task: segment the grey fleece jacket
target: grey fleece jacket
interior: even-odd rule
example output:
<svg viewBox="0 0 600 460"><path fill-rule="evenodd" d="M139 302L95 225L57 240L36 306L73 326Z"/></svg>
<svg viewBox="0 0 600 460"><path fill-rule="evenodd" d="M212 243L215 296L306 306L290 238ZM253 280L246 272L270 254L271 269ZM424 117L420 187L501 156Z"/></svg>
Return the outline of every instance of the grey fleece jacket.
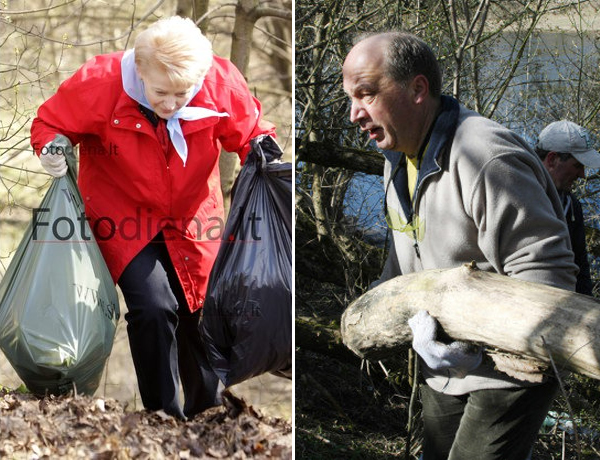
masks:
<svg viewBox="0 0 600 460"><path fill-rule="evenodd" d="M548 173L527 142L506 128L462 106L453 98L442 96L442 110L431 131L423 157L412 202L408 194L405 156L396 152L385 152L384 182L388 214L394 223L393 242L380 282L404 274L437 268L453 268L474 260L480 269L570 290L575 289L577 271L560 200ZM435 372L422 363L422 371L427 383L435 390L454 395L464 394L475 390L528 385L495 370L489 360L484 359L482 365L463 378L451 377L447 371ZM402 227L398 222L413 224Z"/></svg>

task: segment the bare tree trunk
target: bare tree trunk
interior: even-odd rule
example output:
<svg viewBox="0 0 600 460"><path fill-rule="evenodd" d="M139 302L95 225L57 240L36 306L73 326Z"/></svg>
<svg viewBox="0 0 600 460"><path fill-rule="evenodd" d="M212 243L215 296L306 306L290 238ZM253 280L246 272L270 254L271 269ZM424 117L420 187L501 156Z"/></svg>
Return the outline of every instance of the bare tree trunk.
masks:
<svg viewBox="0 0 600 460"><path fill-rule="evenodd" d="M256 21L262 17L273 15L279 17L285 17L283 10L278 10L260 6L259 0L238 0L236 7L235 20L233 31L230 59L245 77L246 76L252 47L252 36ZM229 211L229 207L231 190L239 171L239 160L237 156L226 154L222 154L220 158L219 164L221 175L221 185L225 206L225 216Z"/></svg>
<svg viewBox="0 0 600 460"><path fill-rule="evenodd" d="M206 33L206 29L208 22L207 18L202 18L205 16L209 9L210 0L177 0L176 15L192 18L195 21L202 19L198 25L203 32Z"/></svg>
<svg viewBox="0 0 600 460"><path fill-rule="evenodd" d="M600 302L591 297L552 287L479 270L469 265L453 269L431 270L400 276L379 285L354 301L342 315L341 332L344 343L359 356L370 359L383 359L394 354L396 347L412 340L412 334L407 322L418 310L426 310L437 319L446 333L456 340L470 341L492 347L508 353L548 363L550 353L555 362L569 370L600 380Z"/></svg>
<svg viewBox="0 0 600 460"><path fill-rule="evenodd" d="M230 59L245 77L247 71L252 45L252 35L256 19L254 12L258 4L258 0L239 0L236 7L236 14L233 33ZM225 216L228 215L231 198L231 191L240 168L238 156L226 152L222 152L219 163L221 178L221 187L224 199Z"/></svg>
<svg viewBox="0 0 600 460"><path fill-rule="evenodd" d="M240 70L245 75L248 67L252 46L252 36L256 22L261 18L270 17L284 19L292 19L291 10L288 10L283 7L278 8L261 5L260 0L238 0L236 7L235 20L232 40L231 53L231 60Z"/></svg>
<svg viewBox="0 0 600 460"><path fill-rule="evenodd" d="M228 152L222 150L219 160L219 164L221 183L221 189L223 197L225 219L228 216L231 202L231 194L234 183L240 169L240 161L237 154Z"/></svg>
<svg viewBox="0 0 600 460"><path fill-rule="evenodd" d="M277 50L271 53L270 61L272 66L276 71L280 79L283 90L289 92L291 95L292 89L293 75L291 71L290 55L281 45ZM272 19L268 22L267 27L275 39L284 44L292 43L292 30L291 23L286 22L276 19Z"/></svg>
<svg viewBox="0 0 600 460"><path fill-rule="evenodd" d="M244 75L247 70L251 52L252 44L252 35L255 23L258 19L257 14L258 0L238 0L236 8L236 14L232 39L231 54L231 59Z"/></svg>

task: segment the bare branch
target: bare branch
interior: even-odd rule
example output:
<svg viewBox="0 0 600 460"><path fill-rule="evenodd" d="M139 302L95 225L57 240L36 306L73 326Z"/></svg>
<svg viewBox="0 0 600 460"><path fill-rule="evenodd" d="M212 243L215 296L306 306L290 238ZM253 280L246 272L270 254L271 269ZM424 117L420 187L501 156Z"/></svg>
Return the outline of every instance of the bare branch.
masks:
<svg viewBox="0 0 600 460"><path fill-rule="evenodd" d="M44 8L40 8L24 10L12 10L0 9L0 12L5 18L9 16L26 15L42 12L46 12L54 9L61 8L69 4L76 2L78 0L65 0L63 3L49 6ZM4 22L4 19L1 20Z"/></svg>

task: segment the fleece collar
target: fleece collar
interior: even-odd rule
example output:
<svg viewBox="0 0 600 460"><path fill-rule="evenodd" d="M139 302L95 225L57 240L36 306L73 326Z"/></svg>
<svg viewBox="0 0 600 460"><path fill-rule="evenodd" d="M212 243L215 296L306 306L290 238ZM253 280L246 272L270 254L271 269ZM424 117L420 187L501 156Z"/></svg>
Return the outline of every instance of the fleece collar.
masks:
<svg viewBox="0 0 600 460"><path fill-rule="evenodd" d="M410 223L414 210L413 204L416 203L424 179L441 170L440 161L443 153L450 150L458 122L459 110L459 102L451 96L441 96L441 110L434 123L427 145L423 154L417 179L416 189L411 202L408 189L406 170L406 159L404 155L391 151L383 151L383 155L391 165L391 171L397 171L390 179L392 182L403 209L404 214Z"/></svg>

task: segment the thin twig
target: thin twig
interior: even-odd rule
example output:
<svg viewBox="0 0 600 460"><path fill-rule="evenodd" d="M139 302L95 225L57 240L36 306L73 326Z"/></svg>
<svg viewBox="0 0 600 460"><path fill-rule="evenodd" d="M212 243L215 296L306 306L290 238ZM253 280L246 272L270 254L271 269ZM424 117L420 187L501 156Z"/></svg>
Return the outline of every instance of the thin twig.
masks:
<svg viewBox="0 0 600 460"><path fill-rule="evenodd" d="M28 30L15 24L11 23L11 27L27 36L37 37L48 42L62 44L66 46L83 47L107 43L115 42L130 35L133 29L134 29L141 24L155 12L164 2L164 0L157 0L157 3L152 6L145 14L136 21L132 28L128 28L124 33L116 37L86 42L69 42L63 39L55 39L50 37L35 33L32 30Z"/></svg>
<svg viewBox="0 0 600 460"><path fill-rule="evenodd" d="M379 364L384 373L389 384L393 387L394 391L398 394L402 394L400 390L391 378L389 372L385 366L382 361L378 361Z"/></svg>
<svg viewBox="0 0 600 460"><path fill-rule="evenodd" d="M303 432L317 439L318 440L327 444L331 444L330 440L319 435L314 432L301 427L296 427L297 432L298 430Z"/></svg>
<svg viewBox="0 0 600 460"><path fill-rule="evenodd" d="M562 380L560 376L551 352L543 336L541 336L542 341L545 349L548 354L550 361L556 377L559 384L560 389L565 399L567 406L573 425L577 456L577 459L581 460L581 446L578 434L578 429L572 408L570 403ZM564 448L563 451L563 460L564 458Z"/></svg>
<svg viewBox="0 0 600 460"><path fill-rule="evenodd" d="M67 0L62 3L57 5L53 5L43 8L36 9L20 10L9 10L3 9L1 13L5 16L11 16L29 14L37 13L42 12L47 12L53 9L61 7L74 2L77 0Z"/></svg>
<svg viewBox="0 0 600 460"><path fill-rule="evenodd" d="M413 366L413 374L411 395L408 410L407 437L406 443L405 458L407 460L409 460L411 451L410 447L412 442L413 421L414 413L414 408L416 401L416 396L418 388L418 358L414 354L413 350L411 348L408 354L412 354Z"/></svg>

